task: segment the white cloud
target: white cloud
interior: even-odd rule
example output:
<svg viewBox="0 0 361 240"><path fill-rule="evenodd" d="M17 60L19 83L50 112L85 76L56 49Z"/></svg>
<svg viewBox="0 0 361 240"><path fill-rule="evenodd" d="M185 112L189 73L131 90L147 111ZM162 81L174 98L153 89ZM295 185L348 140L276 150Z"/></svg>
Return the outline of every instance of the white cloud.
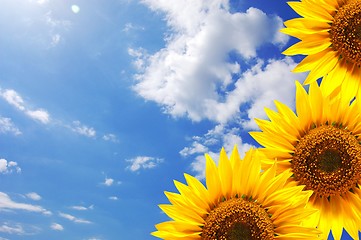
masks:
<svg viewBox="0 0 361 240"><path fill-rule="evenodd" d="M110 178L105 178L105 180L103 184L107 186L111 186L114 182L114 179Z"/></svg>
<svg viewBox="0 0 361 240"><path fill-rule="evenodd" d="M111 133L107 134L105 134L102 138L104 139L102 140L114 142L119 142L119 140L118 140L116 135Z"/></svg>
<svg viewBox="0 0 361 240"><path fill-rule="evenodd" d="M69 214L63 213L62 214L60 211L59 216L69 220L75 223L87 224L91 224L92 222L89 221L84 219L78 218L74 216Z"/></svg>
<svg viewBox="0 0 361 240"><path fill-rule="evenodd" d="M5 223L0 223L0 232L8 234L13 234L21 236L29 235L33 235L38 234L41 230L42 229L38 227L33 225L27 224L18 223L8 222L3 222ZM6 238L4 238L0 237L0 240L6 240Z"/></svg>
<svg viewBox="0 0 361 240"><path fill-rule="evenodd" d="M38 109L34 110L29 109L24 105L26 105L22 97L15 90L11 89L7 89L5 90L0 92L1 95L8 103L26 114L26 115L34 120L39 121L44 124L46 124L50 122L50 116L46 110L42 109Z"/></svg>
<svg viewBox="0 0 361 240"><path fill-rule="evenodd" d="M205 159L204 154L206 153L210 155L214 161L218 162L220 147L224 147L229 156L236 144L241 157L244 156L245 152L254 146L250 144L244 142L240 136L241 130L238 128L233 128L220 124L219 124L202 136L194 136L190 147L186 147L179 152L184 157L192 157L192 161L190 165L192 171L196 173L196 178L203 179L205 175Z"/></svg>
<svg viewBox="0 0 361 240"><path fill-rule="evenodd" d="M81 135L83 135L87 137L95 137L96 135L96 130L95 132L94 128L86 126L81 124L80 121L73 121L73 125L71 127L72 131L73 131Z"/></svg>
<svg viewBox="0 0 361 240"><path fill-rule="evenodd" d="M64 227L60 224L56 223L52 223L50 227L52 229L56 231L63 231L64 229Z"/></svg>
<svg viewBox="0 0 361 240"><path fill-rule="evenodd" d="M57 33L58 34L52 34L51 37L51 44L52 46L56 46L60 41L61 39L61 35Z"/></svg>
<svg viewBox="0 0 361 240"><path fill-rule="evenodd" d="M129 22L127 23L126 23L122 31L126 32L127 33L132 30L143 30L146 28L139 26L137 26Z"/></svg>
<svg viewBox="0 0 361 240"><path fill-rule="evenodd" d="M6 224L0 225L0 232L6 233L9 234L13 234L22 235L26 232L25 231L21 225L20 224L16 224L11 226L9 224L5 223Z"/></svg>
<svg viewBox="0 0 361 240"><path fill-rule="evenodd" d="M18 165L17 162L11 161L8 162L6 159L0 159L0 174L3 173L1 174L13 173L11 172L21 173L21 169Z"/></svg>
<svg viewBox="0 0 361 240"><path fill-rule="evenodd" d="M135 172L141 169L150 169L156 167L159 163L163 162L163 159L159 158L152 157L146 156L138 156L134 158L126 160L128 162L130 162L130 164L127 168L131 170L133 172Z"/></svg>
<svg viewBox="0 0 361 240"><path fill-rule="evenodd" d="M19 203L12 200L10 198L6 193L0 192L0 211L3 210L20 210L34 212L38 212L47 215L51 215L51 212L47 210L42 207L37 205L33 205L24 203Z"/></svg>
<svg viewBox="0 0 361 240"><path fill-rule="evenodd" d="M116 196L111 196L110 195L109 200L117 201L118 199L118 197Z"/></svg>
<svg viewBox="0 0 361 240"><path fill-rule="evenodd" d="M39 121L44 124L45 124L49 123L50 119L50 117L47 111L42 109L37 109L39 110L33 110L35 111L30 110L26 111L26 114L33 119Z"/></svg>
<svg viewBox="0 0 361 240"><path fill-rule="evenodd" d="M42 199L42 197L38 194L34 192L29 192L31 193L27 193L26 196L27 197L33 200L38 201Z"/></svg>
<svg viewBox="0 0 361 240"><path fill-rule="evenodd" d="M283 46L289 38L277 31L282 27L282 20L277 16L269 16L260 10L252 7L243 13L233 13L229 11L228 1L215 0L211 1L199 0L194 1L187 0L174 2L170 1L144 0L143 2L156 11L161 11L165 13L167 22L172 32L168 38L164 48L152 55L148 55L143 50L129 49L128 53L135 58L134 62L140 73L136 77L137 82L134 87L135 91L145 99L154 101L163 106L165 112L175 117L186 116L195 121L199 121L203 119L208 119L221 123L225 123L233 119L239 112L243 104L253 100L251 94L241 95L240 90L233 87L241 85L242 78L237 80L235 76L242 76L244 65L238 62L229 62L228 57L230 53L237 53L245 62L257 59L257 49L266 44L272 44L276 46ZM279 83L281 78L283 83L289 81L292 90L294 76L290 73L286 75L277 75L273 77ZM292 60L279 60L285 66L284 72L292 70L293 65ZM229 95L234 96L237 92L236 98L243 101L235 103L226 101ZM259 79L256 83L250 84L260 86L268 79ZM274 95L280 94L278 87L266 92L274 91ZM269 68L278 67L273 64L267 62L270 66L266 69L273 73ZM267 96L260 89L252 91ZM293 95L293 90L288 94Z"/></svg>
<svg viewBox="0 0 361 240"><path fill-rule="evenodd" d="M202 144L197 141L194 141L191 147L186 147L180 151L180 154L184 157L198 153L204 153L208 151L208 147Z"/></svg>
<svg viewBox="0 0 361 240"><path fill-rule="evenodd" d="M3 91L1 95L10 105L12 105L18 109L22 111L26 110L25 109L24 104L24 102L22 98L16 91L11 89L6 89L8 90Z"/></svg>
<svg viewBox="0 0 361 240"><path fill-rule="evenodd" d="M21 135L22 133L14 124L10 118L0 117L0 133L11 133L15 135Z"/></svg>
<svg viewBox="0 0 361 240"><path fill-rule="evenodd" d="M94 205L90 205L89 207L79 206L72 206L69 208L76 210L83 211L90 210L94 209Z"/></svg>

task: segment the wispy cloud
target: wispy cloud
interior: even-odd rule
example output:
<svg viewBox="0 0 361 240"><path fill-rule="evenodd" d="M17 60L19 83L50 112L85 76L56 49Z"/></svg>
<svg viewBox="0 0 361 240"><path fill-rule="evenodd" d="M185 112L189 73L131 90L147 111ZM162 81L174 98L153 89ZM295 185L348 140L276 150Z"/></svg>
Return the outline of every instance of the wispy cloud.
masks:
<svg viewBox="0 0 361 240"><path fill-rule="evenodd" d="M87 137L91 137L91 138L96 136L96 132L94 128L84 125L79 121L73 121L73 123L71 127L69 128L73 129L71 130L81 135L83 135Z"/></svg>
<svg viewBox="0 0 361 240"><path fill-rule="evenodd" d="M25 203L21 203L13 201L6 193L2 192L0 192L0 211L3 210L20 210L32 212L38 212L46 215L50 215L53 214L49 211L40 206L36 205L29 204Z"/></svg>
<svg viewBox="0 0 361 240"><path fill-rule="evenodd" d="M72 25L70 21L66 20L62 20L56 19L53 15L52 11L48 11L44 16L45 22L47 26L48 24L49 29L50 41L50 47L54 47L58 45L61 41L63 39L62 34L64 31L68 30L71 26Z"/></svg>
<svg viewBox="0 0 361 240"><path fill-rule="evenodd" d="M10 133L16 135L21 135L22 133L14 124L10 118L1 117L0 115L0 133Z"/></svg>
<svg viewBox="0 0 361 240"><path fill-rule="evenodd" d="M132 24L134 23L127 22L129 23L126 23L122 31L127 33L131 31L132 30L145 30L145 28L137 25Z"/></svg>
<svg viewBox="0 0 361 240"><path fill-rule="evenodd" d="M64 227L60 224L56 223L52 223L50 227L52 230L59 231L63 231L64 229Z"/></svg>
<svg viewBox="0 0 361 240"><path fill-rule="evenodd" d="M25 236L26 235L34 235L40 232L41 230L42 229L38 227L33 225L19 223L7 222L3 222L5 223L0 223L0 232L13 235ZM5 238L4 238L0 237L0 240L7 239Z"/></svg>
<svg viewBox="0 0 361 240"><path fill-rule="evenodd" d="M140 170L141 169L150 169L155 167L159 164L163 162L163 159L159 158L152 157L146 156L138 156L136 157L131 159L125 160L130 163L128 167L127 167L130 171L135 172Z"/></svg>
<svg viewBox="0 0 361 240"><path fill-rule="evenodd" d="M6 174L15 172L17 173L21 173L21 168L19 167L17 162L12 161L8 161L5 159L0 159L0 174Z"/></svg>
<svg viewBox="0 0 361 240"><path fill-rule="evenodd" d="M109 200L117 201L118 199L118 197L116 196L111 196L110 195Z"/></svg>
<svg viewBox="0 0 361 240"><path fill-rule="evenodd" d="M14 234L23 235L25 232L23 228L20 224L10 225L8 223L4 223L6 224L0 225L0 232L6 233L9 234Z"/></svg>
<svg viewBox="0 0 361 240"><path fill-rule="evenodd" d="M220 150L223 146L228 154L232 153L231 152L236 144L242 157L246 151L255 146L247 143L243 143L242 139L240 136L241 130L238 128L231 128L224 125L220 124L215 127L202 136L195 136L191 139L191 143L189 147L183 148L180 152L181 156L186 157L192 157L191 169L196 173L197 178L203 179L205 175L205 159L204 154L207 153L217 162L219 157L219 151L215 151L212 149L216 149Z"/></svg>
<svg viewBox="0 0 361 240"><path fill-rule="evenodd" d="M91 205L88 207L76 205L77 206L71 206L70 208L75 210L82 211L90 210L94 209L94 205Z"/></svg>
<svg viewBox="0 0 361 240"><path fill-rule="evenodd" d="M26 106L26 104L20 94L15 91L16 90L10 89L6 89L2 91L0 89L0 92L1 96L11 105L23 112L29 117L44 124L46 124L50 122L50 116L48 112L46 110L42 109L38 109L34 110L30 109Z"/></svg>
<svg viewBox="0 0 361 240"><path fill-rule="evenodd" d="M93 222L80 218L78 218L72 215L60 212L59 215L59 216L69 220L75 223L87 224L91 224Z"/></svg>
<svg viewBox="0 0 361 240"><path fill-rule="evenodd" d="M116 135L111 133L107 134L105 134L102 138L104 139L102 140L114 142L119 142L119 141Z"/></svg>

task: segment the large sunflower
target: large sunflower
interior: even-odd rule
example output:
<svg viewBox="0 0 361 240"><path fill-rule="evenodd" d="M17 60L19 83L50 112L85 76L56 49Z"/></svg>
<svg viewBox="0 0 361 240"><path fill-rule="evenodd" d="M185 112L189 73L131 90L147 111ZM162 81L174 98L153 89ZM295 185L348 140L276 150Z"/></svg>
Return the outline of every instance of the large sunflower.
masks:
<svg viewBox="0 0 361 240"><path fill-rule="evenodd" d="M328 94L340 86L352 97L356 95L361 86L361 0L302 0L299 2L287 2L301 17L289 20L284 23L286 27L280 31L295 37L301 40L282 53L288 55L296 55L298 54L307 55L298 65L293 71L298 72L310 71L305 81L306 85L324 76L325 88Z"/></svg>
<svg viewBox="0 0 361 240"><path fill-rule="evenodd" d="M266 109L270 121L255 119L262 132L250 132L256 141L265 147L260 150L270 159L263 162L265 170L276 161L279 165L279 169L294 172L291 181L300 185L306 185L306 190L314 190L307 207L318 208L320 212L312 216L307 222L313 226L317 226L326 235L331 229L335 239L340 239L343 227L354 239L358 239L358 230L361 230L361 147L360 143L361 125L360 105L356 100L351 103L343 99L340 90L326 97L322 91L323 85L319 87L316 82L311 83L308 93L297 81L296 86L296 116L294 112L282 103L275 101L278 112Z"/></svg>
<svg viewBox="0 0 361 240"><path fill-rule="evenodd" d="M206 154L206 182L207 188L195 178L189 175L184 174L188 185L175 181L175 185L179 193L164 192L171 204L159 206L172 220L155 225L157 229L152 235L164 239L211 239L215 240L256 239L317 239L319 232L314 228L308 228L300 225L302 219L314 213L315 209L305 209L306 204L312 192L303 190L303 186L297 186L291 183L287 183L287 179L292 175L291 171L286 171L276 177L276 165L274 165L261 175L261 161L256 150L250 150L242 161L235 146L229 161L224 149L221 150L218 168L210 157Z"/></svg>

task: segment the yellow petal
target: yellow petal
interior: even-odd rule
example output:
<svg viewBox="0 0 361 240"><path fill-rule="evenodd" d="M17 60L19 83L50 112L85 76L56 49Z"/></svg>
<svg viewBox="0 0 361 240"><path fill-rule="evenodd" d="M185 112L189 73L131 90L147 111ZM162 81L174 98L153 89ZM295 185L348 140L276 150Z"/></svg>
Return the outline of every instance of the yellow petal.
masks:
<svg viewBox="0 0 361 240"><path fill-rule="evenodd" d="M300 54L309 55L316 54L330 47L331 43L330 39L328 37L329 33L325 32L327 33L319 34L315 34L303 39L299 42L293 45L283 52L284 55L295 55Z"/></svg>
<svg viewBox="0 0 361 240"><path fill-rule="evenodd" d="M302 85L298 82L296 82L296 109L297 115L300 120L300 122L302 122L304 126L308 127L311 126L311 115L310 117L311 110L308 96L305 90Z"/></svg>
<svg viewBox="0 0 361 240"><path fill-rule="evenodd" d="M233 178L232 180L233 173L232 172L232 168L225 151L223 147L220 154L219 165L219 175L221 184L222 192L223 197L227 198L228 200L231 196L232 182Z"/></svg>
<svg viewBox="0 0 361 240"><path fill-rule="evenodd" d="M208 154L205 155L206 159L206 182L207 188L209 192L210 198L213 202L213 203L218 202L218 201L221 197L222 193L221 184L219 177L219 176L218 170L214 162Z"/></svg>

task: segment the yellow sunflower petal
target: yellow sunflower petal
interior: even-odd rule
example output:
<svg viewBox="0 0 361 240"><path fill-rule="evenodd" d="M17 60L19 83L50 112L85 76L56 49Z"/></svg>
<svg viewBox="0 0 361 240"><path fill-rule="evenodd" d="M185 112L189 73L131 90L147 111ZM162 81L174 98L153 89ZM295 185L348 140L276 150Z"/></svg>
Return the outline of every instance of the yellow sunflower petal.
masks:
<svg viewBox="0 0 361 240"><path fill-rule="evenodd" d="M222 193L223 197L224 197L227 199L231 197L231 193L233 193L229 190L232 189L232 178L233 174L232 173L232 169L231 164L228 158L224 149L223 147L220 154L219 165L219 174L221 183Z"/></svg>
<svg viewBox="0 0 361 240"><path fill-rule="evenodd" d="M317 5L312 5L312 8L307 8L307 5L302 3L303 2L288 2L288 3L292 9L293 9L300 15L304 17L318 19L316 20L327 22L331 22L333 18L328 12L321 8L317 7Z"/></svg>
<svg viewBox="0 0 361 240"><path fill-rule="evenodd" d="M283 52L283 54L288 55L296 55L300 52L302 52L305 54L315 54L321 52L326 49L331 45L331 43L328 38L329 33L327 32L326 32L322 34L316 34L309 36L302 41L299 42L293 45Z"/></svg>
<svg viewBox="0 0 361 240"><path fill-rule="evenodd" d="M296 109L297 115L300 120L301 123L302 121L305 125L306 126L310 126L311 124L311 114L310 116L311 110L308 96L305 90L302 85L298 82L296 82Z"/></svg>
<svg viewBox="0 0 361 240"><path fill-rule="evenodd" d="M213 199L214 202L217 202L221 197L222 190L221 187L221 182L220 182L218 170L215 163L214 162L208 154L205 155L206 159L206 183L208 191L209 191L210 199Z"/></svg>

